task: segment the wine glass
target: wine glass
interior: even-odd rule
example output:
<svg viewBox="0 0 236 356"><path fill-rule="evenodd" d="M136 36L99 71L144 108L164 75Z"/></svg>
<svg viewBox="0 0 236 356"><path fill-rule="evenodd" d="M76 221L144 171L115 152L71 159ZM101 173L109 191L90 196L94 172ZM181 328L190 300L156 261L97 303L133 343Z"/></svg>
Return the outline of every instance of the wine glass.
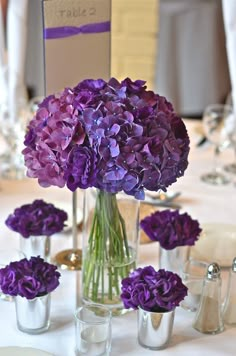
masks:
<svg viewBox="0 0 236 356"><path fill-rule="evenodd" d="M232 115L232 116L228 126L228 135L230 144L233 148L234 152L234 162L231 163L225 166L224 167L225 170L230 173L236 175L236 114Z"/></svg>
<svg viewBox="0 0 236 356"><path fill-rule="evenodd" d="M27 125L29 121L34 115L37 109L38 104L43 100L43 97L34 97L27 103L19 99L19 111L17 119L13 123L10 117L10 113L7 107L3 106L0 107L0 134L1 138L5 144L6 148L4 152L0 154L0 177L8 179L20 179L25 178L26 174L26 169L24 163L24 158L22 154L22 150L24 149L24 139Z"/></svg>
<svg viewBox="0 0 236 356"><path fill-rule="evenodd" d="M232 106L229 105L217 104L207 106L204 112L203 117L203 126L205 134L208 140L215 146L214 153L214 165L212 171L201 176L201 179L205 182L215 185L220 185L229 183L229 178L223 174L218 166L218 157L222 148L229 145L229 134L230 126L232 119L233 115L233 111Z"/></svg>
<svg viewBox="0 0 236 356"><path fill-rule="evenodd" d="M24 147L23 143L25 133L27 116L23 109L19 114L15 122L11 122L10 117L9 111L5 111L4 113L0 112L1 120L0 135L5 144L6 148L4 152L0 156L0 174L2 178L9 179L21 179L25 177L25 169L23 156L21 153Z"/></svg>

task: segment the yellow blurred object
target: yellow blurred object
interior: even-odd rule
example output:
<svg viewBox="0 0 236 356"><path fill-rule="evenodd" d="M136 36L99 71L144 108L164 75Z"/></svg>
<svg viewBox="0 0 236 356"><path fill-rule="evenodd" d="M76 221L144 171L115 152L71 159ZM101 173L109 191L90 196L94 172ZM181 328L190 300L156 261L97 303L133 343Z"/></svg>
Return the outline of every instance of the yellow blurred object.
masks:
<svg viewBox="0 0 236 356"><path fill-rule="evenodd" d="M146 202L142 202L140 205L140 221L144 218L153 213L158 210L157 209L155 206L154 206L147 204L144 203ZM140 227L140 244L144 244L148 243L153 242L145 233Z"/></svg>

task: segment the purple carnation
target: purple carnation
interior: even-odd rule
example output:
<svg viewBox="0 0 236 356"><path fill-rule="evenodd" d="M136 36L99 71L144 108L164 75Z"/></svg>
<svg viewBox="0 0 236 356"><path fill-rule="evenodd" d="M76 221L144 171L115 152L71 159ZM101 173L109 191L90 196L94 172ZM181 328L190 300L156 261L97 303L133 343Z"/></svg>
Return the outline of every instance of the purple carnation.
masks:
<svg viewBox="0 0 236 356"><path fill-rule="evenodd" d="M191 218L191 216L186 213L180 214L178 210L174 211L166 210L161 211L157 211L149 216L145 217L140 223L141 227L150 239L154 241L158 241L163 248L169 250L173 249L178 246L190 245L194 245L200 234L202 230L199 225L198 221Z"/></svg>
<svg viewBox="0 0 236 356"><path fill-rule="evenodd" d="M20 233L23 237L27 238L31 236L38 236L43 235L50 236L56 233L62 231L65 225L64 223L68 217L66 212L60 209L56 208L53 204L47 203L42 200L36 200L29 204L25 204L20 207L15 209L13 213L9 215L5 222L8 227L9 228L14 231Z"/></svg>
<svg viewBox="0 0 236 356"><path fill-rule="evenodd" d="M44 99L38 109L34 118L30 121L24 143L26 147L23 151L28 177L38 178L39 184L44 187L55 185L61 187L66 186L73 191L79 187L85 189L92 186L108 192L115 193L122 191L139 199L144 199L144 189L155 191L160 189L164 190L182 176L188 164L189 144L189 138L183 121L174 113L172 105L163 97L146 89L145 82L141 80L133 81L127 78L121 82L112 77L108 82L101 79L96 80L88 79L81 82L73 88L67 88L57 95L51 95Z"/></svg>
<svg viewBox="0 0 236 356"><path fill-rule="evenodd" d="M45 295L51 292L57 288L59 284L60 273L57 270L56 266L48 263L38 256L39 257L31 257L30 260L24 259L18 261L12 262L8 265L0 270L0 287L3 293L9 295L14 296L18 296L24 297L28 299L33 299L36 297Z"/></svg>
<svg viewBox="0 0 236 356"><path fill-rule="evenodd" d="M143 268L138 268L127 277L122 280L122 289L121 298L124 304L125 308L129 308L138 309L139 307L147 311L158 312L170 311L177 307L187 294L187 287L182 282L181 278L175 273L161 269L157 272L151 265Z"/></svg>

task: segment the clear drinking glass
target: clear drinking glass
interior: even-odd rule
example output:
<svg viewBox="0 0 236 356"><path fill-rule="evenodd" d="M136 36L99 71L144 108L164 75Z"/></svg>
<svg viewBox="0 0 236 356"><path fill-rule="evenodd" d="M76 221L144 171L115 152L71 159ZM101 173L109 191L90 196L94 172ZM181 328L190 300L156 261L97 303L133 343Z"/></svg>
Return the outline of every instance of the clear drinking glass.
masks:
<svg viewBox="0 0 236 356"><path fill-rule="evenodd" d="M181 303L180 306L189 311L193 311L193 312L197 310L199 304L202 291L203 283L204 278L207 270L208 265L206 262L195 260L188 260L184 265L182 270L181 275L183 282L186 286L188 289L188 294Z"/></svg>
<svg viewBox="0 0 236 356"><path fill-rule="evenodd" d="M236 114L233 114L228 126L228 136L230 144L234 151L234 162L231 163L223 167L228 172L233 174L236 175Z"/></svg>
<svg viewBox="0 0 236 356"><path fill-rule="evenodd" d="M107 307L97 304L87 304L77 309L75 314L76 332L76 347L75 352L77 356L81 355L92 356L109 355L111 350L111 311Z"/></svg>
<svg viewBox="0 0 236 356"><path fill-rule="evenodd" d="M225 166L224 167L225 171L226 171L235 175L236 175L236 114L234 113L233 117L232 115L231 125L231 129L229 133L230 146L233 148L234 152L234 160L233 162L228 164ZM227 105L231 105L232 107L232 93L231 91L227 97L226 102Z"/></svg>
<svg viewBox="0 0 236 356"><path fill-rule="evenodd" d="M228 105L219 104L215 104L207 107L204 112L203 119L203 126L205 134L208 140L215 146L214 155L214 166L212 171L201 176L201 179L205 182L216 185L220 185L229 183L229 178L224 175L221 171L218 165L217 159L220 153L221 148L229 144L229 127L231 124L233 113L232 107Z"/></svg>
<svg viewBox="0 0 236 356"><path fill-rule="evenodd" d="M26 169L24 163L24 158L22 154L22 150L24 149L24 139L26 131L27 126L29 122L34 115L37 109L38 105L43 99L42 97L38 97L32 98L27 104L24 97L18 99L17 108L18 106L18 114L16 119L12 120L10 111L7 106L0 106L0 135L5 144L6 148L3 153L0 154L0 176L6 179L20 179L25 178L26 173Z"/></svg>
<svg viewBox="0 0 236 356"><path fill-rule="evenodd" d="M23 143L26 130L27 123L29 118L28 108L24 106L19 112L17 118L14 122L11 121L10 112L6 111L2 112L2 108L0 108L0 134L5 143L6 147L5 151L0 155L0 174L2 178L9 179L21 179L25 177L26 169L24 163L24 158L21 152L23 151L24 145Z"/></svg>

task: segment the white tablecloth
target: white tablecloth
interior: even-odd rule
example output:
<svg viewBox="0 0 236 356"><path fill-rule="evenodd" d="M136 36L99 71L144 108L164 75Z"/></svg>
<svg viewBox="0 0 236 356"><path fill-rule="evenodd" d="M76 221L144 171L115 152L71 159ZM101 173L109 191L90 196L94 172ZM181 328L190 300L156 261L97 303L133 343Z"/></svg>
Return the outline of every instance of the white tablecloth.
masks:
<svg viewBox="0 0 236 356"><path fill-rule="evenodd" d="M61 284L59 288L52 293L51 318L51 327L47 332L37 335L24 334L17 329L15 315L15 307L13 302L0 301L0 346L26 346L41 349L51 353L56 356L70 356L74 355L75 336L73 315L79 300L79 282L80 272L62 271ZM184 177L171 187L171 190L183 192L177 200L182 206L181 210L189 213L201 223L211 222L224 223L234 223L236 200L236 188L232 183L225 186L212 186L200 181L200 175L211 168L213 151L211 146L208 144L196 149L196 143L199 137L200 122L188 120L187 124L191 138L190 164ZM157 353L161 355L173 355L190 356L205 354L217 356L235 355L235 346L236 328L227 327L223 333L214 336L201 334L192 328L193 314L178 307L176 311L172 340L168 348ZM53 187L45 189L41 188L34 179L26 179L22 181L0 181L0 248L19 247L19 242L17 234L11 231L5 226L4 222L9 213L22 204L30 202L37 198L42 198L49 202L61 201L70 203L71 194L66 190ZM126 355L152 355L156 352L145 350L137 344L136 312L132 311L123 316L114 318L112 322L113 334L111 356ZM150 264L158 268L158 243L140 245L139 264L144 266ZM72 240L69 232L63 235L59 234L52 237L52 255L59 251L72 247ZM226 150L221 157L224 164L230 162L233 158L232 150ZM82 203L82 196L79 192L79 207Z"/></svg>

